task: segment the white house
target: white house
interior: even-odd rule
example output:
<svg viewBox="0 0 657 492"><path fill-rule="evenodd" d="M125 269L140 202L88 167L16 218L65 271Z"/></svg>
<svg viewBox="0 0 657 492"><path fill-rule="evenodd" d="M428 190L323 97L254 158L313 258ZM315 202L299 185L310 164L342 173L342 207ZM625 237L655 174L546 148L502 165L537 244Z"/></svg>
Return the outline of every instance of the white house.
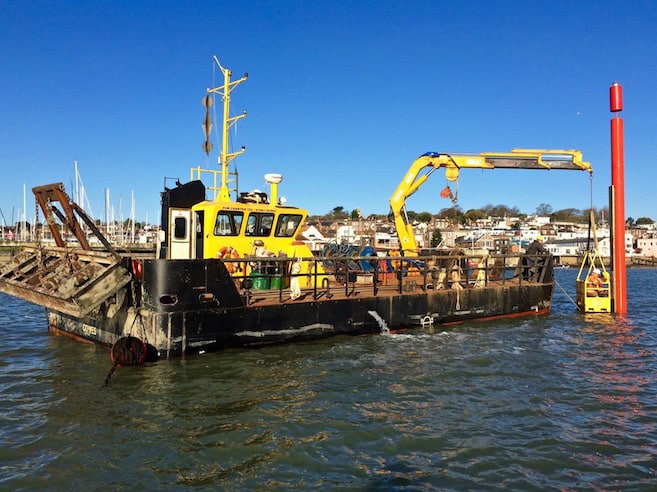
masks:
<svg viewBox="0 0 657 492"><path fill-rule="evenodd" d="M642 255L652 257L657 257L657 234L649 234L643 237L637 238L637 249L640 250Z"/></svg>
<svg viewBox="0 0 657 492"><path fill-rule="evenodd" d="M320 250L326 244L327 240L325 236L313 225L310 225L300 232L300 234L304 239L304 241L311 250L314 251Z"/></svg>

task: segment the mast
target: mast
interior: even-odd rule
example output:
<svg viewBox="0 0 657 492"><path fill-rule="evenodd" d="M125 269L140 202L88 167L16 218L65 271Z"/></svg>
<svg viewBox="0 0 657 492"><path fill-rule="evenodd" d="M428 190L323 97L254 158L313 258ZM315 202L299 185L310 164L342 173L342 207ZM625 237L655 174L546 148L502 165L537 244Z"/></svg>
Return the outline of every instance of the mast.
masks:
<svg viewBox="0 0 657 492"><path fill-rule="evenodd" d="M21 229L21 236L23 241L26 241L26 189L26 185L24 182L23 191L23 211Z"/></svg>
<svg viewBox="0 0 657 492"><path fill-rule="evenodd" d="M135 203L134 190L132 190L131 193L131 211L130 215L131 231L131 243L135 243Z"/></svg>
<svg viewBox="0 0 657 492"><path fill-rule="evenodd" d="M110 201L109 188L105 188L105 217L106 233L109 238L110 236L110 204L109 206Z"/></svg>
<svg viewBox="0 0 657 492"><path fill-rule="evenodd" d="M230 117L230 94L235 87L248 79L248 72L241 79L231 82L230 78L232 74L231 70L224 68L215 55L214 60L222 72L224 79L224 85L214 88L208 88L206 97L204 98L203 103L206 108L206 118L203 127L206 134L206 141L204 145L204 149L208 155L212 149L212 145L209 141L209 136L212 124L209 114L209 110L212 105L212 99L209 95L217 93L222 95L223 101L222 148L218 160L218 162L221 167L221 184L219 194L219 201L230 201L228 185L228 166L233 159L245 152L245 146L236 152L229 152L229 130L237 121L246 116L246 111L237 116Z"/></svg>
<svg viewBox="0 0 657 492"><path fill-rule="evenodd" d="M82 206L84 205L80 200L80 181L78 171L78 164L77 160L74 160L75 185L75 190L74 201Z"/></svg>

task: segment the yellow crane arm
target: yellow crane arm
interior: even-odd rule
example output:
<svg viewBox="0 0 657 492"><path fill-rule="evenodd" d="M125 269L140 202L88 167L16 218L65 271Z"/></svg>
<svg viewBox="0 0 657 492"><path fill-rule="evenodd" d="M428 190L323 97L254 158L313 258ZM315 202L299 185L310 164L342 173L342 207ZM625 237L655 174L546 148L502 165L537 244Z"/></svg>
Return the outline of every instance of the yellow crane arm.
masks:
<svg viewBox="0 0 657 492"><path fill-rule="evenodd" d="M590 163L583 161L581 151L575 150L517 149L513 149L506 153L453 154L429 152L418 157L411 165L390 199L390 203L400 244L400 249L407 254L418 255L418 250L411 225L408 221L405 211L406 200L417 191L420 187L436 169L445 168L446 177L447 181L457 181L461 168L493 169L497 168L518 169L542 169L547 170L556 169L593 171ZM424 168L429 168L425 174L419 175Z"/></svg>

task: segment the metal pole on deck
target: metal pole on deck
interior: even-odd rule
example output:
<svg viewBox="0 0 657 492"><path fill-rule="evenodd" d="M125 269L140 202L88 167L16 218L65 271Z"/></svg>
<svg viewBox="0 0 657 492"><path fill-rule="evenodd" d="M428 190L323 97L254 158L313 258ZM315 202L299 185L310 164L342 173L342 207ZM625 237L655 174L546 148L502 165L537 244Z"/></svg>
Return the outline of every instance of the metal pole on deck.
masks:
<svg viewBox="0 0 657 492"><path fill-rule="evenodd" d="M613 311L622 314L627 312L626 304L627 298L626 273L625 236L624 185L624 137L623 120L618 114L622 109L622 86L615 81L610 88L610 111L615 114L611 121L611 166L612 184L610 192L612 217L612 266L614 279L613 290Z"/></svg>

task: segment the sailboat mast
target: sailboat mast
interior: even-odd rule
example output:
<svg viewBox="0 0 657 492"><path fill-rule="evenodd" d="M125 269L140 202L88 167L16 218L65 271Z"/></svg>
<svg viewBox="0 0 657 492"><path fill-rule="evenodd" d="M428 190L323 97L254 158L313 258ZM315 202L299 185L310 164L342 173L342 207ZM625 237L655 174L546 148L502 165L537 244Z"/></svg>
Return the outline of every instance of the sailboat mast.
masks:
<svg viewBox="0 0 657 492"><path fill-rule="evenodd" d="M85 205L81 202L80 197L80 186L79 184L80 182L78 170L78 165L77 160L74 161L75 181L75 197L74 201L82 206Z"/></svg>
<svg viewBox="0 0 657 492"><path fill-rule="evenodd" d="M21 225L21 235L23 241L26 241L26 208L26 185L24 182L23 191L23 219Z"/></svg>
<svg viewBox="0 0 657 492"><path fill-rule="evenodd" d="M131 194L131 221L130 219L131 227L131 242L134 243L135 241L135 202L134 191L132 191Z"/></svg>

